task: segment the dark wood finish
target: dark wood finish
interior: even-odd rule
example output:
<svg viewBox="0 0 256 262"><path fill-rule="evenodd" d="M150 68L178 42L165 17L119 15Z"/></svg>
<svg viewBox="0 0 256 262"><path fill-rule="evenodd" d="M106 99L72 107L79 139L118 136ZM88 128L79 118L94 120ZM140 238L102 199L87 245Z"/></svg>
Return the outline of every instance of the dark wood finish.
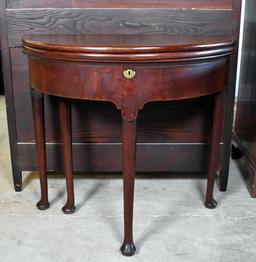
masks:
<svg viewBox="0 0 256 262"><path fill-rule="evenodd" d="M76 99L107 101L114 103L117 108L121 110L123 118L129 121L135 120L138 115L138 111L142 109L146 103L154 101L179 100L209 95L224 90L228 61L226 57L233 51L234 40L222 38L208 38L207 45L204 38L189 42L191 38L173 41L173 37L159 36L142 36L140 45L135 35L114 35L72 36L68 35L54 38L48 35L36 35L34 36L24 36L23 41L23 50L29 57L30 85L46 94ZM133 79L127 80L122 74L129 68L137 73ZM106 38L106 48L102 45ZM144 86L145 78L149 84ZM168 45L168 39L174 46ZM73 63L77 61L87 63ZM90 61L99 62L94 64ZM184 63L190 61L189 65ZM111 45L111 41L116 44ZM153 66L150 62L154 62Z"/></svg>
<svg viewBox="0 0 256 262"><path fill-rule="evenodd" d="M234 111L235 91L236 81L236 68L231 66L229 68L228 80L228 84L229 88L227 89L227 93L225 103L226 107L225 112L225 125L224 132L225 142L223 158L223 163L219 173L219 189L223 192L227 190L228 179L229 175L229 165L231 150L232 131L233 127ZM233 54L230 58L230 64L237 64L237 55Z"/></svg>
<svg viewBox="0 0 256 262"><path fill-rule="evenodd" d="M150 56L158 61L163 59L158 55L167 52L163 58L167 57L171 60L176 58L181 59L186 57L188 51L190 55L190 59L197 57L211 56L224 54L225 55L233 50L234 41L232 37L220 36L199 36L195 38L190 36L184 36L158 35L137 35L125 34L111 35L107 34L101 35L97 34L91 35L76 35L72 34L58 35L36 34L38 35L24 35L22 39L23 47L25 47L26 53L30 52L32 56L35 52L40 52L40 57L54 58L56 60L72 60L87 61L91 59L96 60L96 58L91 57L87 58L87 54L95 54L99 53L104 59L104 61L108 60L105 54L113 55L108 58L116 62L121 58L114 56L114 54L123 54L125 61L136 60L136 63L141 58L132 56L131 54L143 54L143 62L149 60L148 55L158 54L157 57ZM175 53L183 51L183 56L179 56ZM62 56L57 58L57 54ZM201 54L197 54L198 50ZM129 54L129 56L124 56Z"/></svg>
<svg viewBox="0 0 256 262"><path fill-rule="evenodd" d="M73 179L73 161L72 152L71 121L71 112L70 101L69 101L65 99L58 99L59 107L60 122L60 126L63 144L64 164L64 168L66 180L67 196L67 201L65 205L62 209L65 214L70 214L75 212L75 207Z"/></svg>
<svg viewBox="0 0 256 262"><path fill-rule="evenodd" d="M123 117L128 120L134 120L138 114L138 110L142 109L147 102L154 101L161 101L168 100L185 99L203 96L220 91L223 87L225 83L225 76L227 72L227 59L219 59L213 62L199 62L189 65L179 65L173 66L169 64L165 65L138 65L130 64L118 66L114 65L109 66L105 65L100 66L88 64L84 65L72 63L68 66L63 63L53 63L49 64L46 60L40 60L31 59L29 63L31 78L30 82L32 87L37 88L50 95L66 97L76 99L100 100L113 102L117 108L121 110ZM128 81L122 77L122 72L129 68L131 68L136 71L136 81ZM128 91L134 89L133 93L129 94L129 99L124 97ZM58 79L61 72L65 77ZM147 76L148 84L143 84ZM109 79L113 81L109 87ZM84 79L88 80L84 86ZM132 103L136 105L131 109ZM55 85L56 81L58 81L58 85ZM156 93L156 84L158 91ZM181 90L180 86L184 87Z"/></svg>
<svg viewBox="0 0 256 262"><path fill-rule="evenodd" d="M177 10L169 9L136 9L132 10L126 9L60 9L8 9L7 13L8 19L8 38L10 47L17 47L21 46L21 39L24 34L118 34L153 34L183 36L212 36L216 35L227 36L233 36L237 26L236 17L236 13L232 10L215 10L214 12L210 10L185 10L181 9Z"/></svg>
<svg viewBox="0 0 256 262"><path fill-rule="evenodd" d="M219 174L219 189L223 192L227 190L228 179L229 175L229 168L231 149L232 132L233 126L234 112L235 90L236 85L237 61L238 56L237 55L238 51L239 37L239 33L240 27L237 27L234 33L237 40L235 49L237 52L230 56L230 62L227 88L227 92L225 98L226 107L225 109L224 132L224 141L225 139L224 148L224 152ZM237 21L240 21L241 7L242 1L234 1L234 8Z"/></svg>
<svg viewBox="0 0 256 262"><path fill-rule="evenodd" d="M216 207L217 203L214 198L213 195L214 184L216 173L218 169L218 158L219 154L218 153L220 140L224 117L223 116L223 98L222 93L217 93L215 96L214 103L213 122L213 126L211 143L211 147L209 163L208 179L207 183L207 187L205 205L207 208L212 209Z"/></svg>
<svg viewBox="0 0 256 262"><path fill-rule="evenodd" d="M131 256L135 253L136 249L133 240L133 213L134 191L134 182L136 162L136 120L130 121L123 119L122 129L123 129L122 133L123 147L123 176L124 198L124 241L121 250L122 254L126 256Z"/></svg>
<svg viewBox="0 0 256 262"><path fill-rule="evenodd" d="M14 96L12 88L12 73L11 66L9 45L7 35L7 30L6 9L6 5L5 1L0 1L0 23L1 31L0 29L1 39L2 62L3 68L3 75L4 81L5 95L7 107L7 117L9 134L12 169L14 186L16 192L22 191L22 173L17 160L18 159L17 146L17 139L15 115L14 100ZM29 91L27 95L29 101L30 100L29 95ZM30 119L32 120L32 114Z"/></svg>
<svg viewBox="0 0 256 262"><path fill-rule="evenodd" d="M94 35L88 36L62 35L58 37L53 37L49 35L28 35L23 38L23 52L28 55L28 59L31 87L51 96L55 96L59 104L62 139L64 146L64 163L67 185L68 198L66 206L62 209L66 213L71 213L75 211L72 170L72 147L71 134L70 107L67 101L73 99L104 101L112 102L121 111L123 122L122 128L123 156L124 206L124 241L120 251L126 256L132 256L136 250L133 240L133 216L134 182L136 163L136 124L139 110L142 110L145 104L153 101L186 100L204 96L214 95L214 108L210 157L205 207L210 208L215 208L217 204L213 197L214 178L218 168L218 154L222 131L224 105L223 101L224 89L227 83L229 57L234 51L234 40L223 37L207 38L208 42L199 38L190 42L190 38L174 39L169 36L141 36L140 42L135 35Z"/></svg>
<svg viewBox="0 0 256 262"><path fill-rule="evenodd" d="M151 103L146 105L140 117L138 125L138 143L152 143L152 147L157 147L159 143L201 143L210 141L212 102L212 97L202 99L190 100L185 103L178 101L170 103ZM73 143L118 143L121 141L120 134L121 123L119 114L111 103L85 102L75 101L72 105L73 116L72 117L72 131ZM18 137L18 147L26 147L26 144L34 143L32 122L22 120L32 118L30 107L30 96L27 97L27 87L29 84L27 73L27 60L26 56L22 54L20 48L13 48L11 54L11 58L13 62L13 78L15 98L16 121ZM48 143L60 142L60 138L58 122L58 111L56 108L56 101L51 97L45 96L46 124L46 137ZM31 167L35 165L29 149L26 153L23 151L22 157L28 154L31 159ZM84 112L86 112L87 126L81 125L80 121L85 117ZM87 169L87 165L82 161L80 165ZM74 155L74 168L76 165L75 163L77 158ZM20 165L24 166L24 162L20 162ZM179 114L174 114L174 112L179 112ZM164 112L170 112L168 115ZM52 146L49 143L47 147ZM58 162L62 161L59 158Z"/></svg>
<svg viewBox="0 0 256 262"><path fill-rule="evenodd" d="M31 56L36 55L40 52L40 57L63 61L78 61L82 62L95 61L99 62L103 58L105 62L130 62L134 61L143 63L148 62L191 61L204 58L221 57L232 53L234 42L231 37L227 37L220 36L216 37L198 37L191 40L191 36L185 37L154 35L144 35L140 36L140 41L137 35L98 35L62 35L58 36L48 35L24 35L23 40L26 53ZM114 37L115 43L112 43Z"/></svg>
<svg viewBox="0 0 256 262"><path fill-rule="evenodd" d="M0 2L1 32L1 38L3 50L3 59L9 132L15 189L21 190L21 170L36 170L37 166L34 135L28 84L28 72L25 56L21 54L21 36L26 33L75 34L87 33L92 34L121 34L166 34L176 36L220 35L233 37L238 41L240 10L241 0L229 1L153 1L107 1L56 1L5 0ZM138 123L137 141L140 143L138 147L138 159L155 159L155 166L151 160L137 163L138 170L157 171L197 171L201 172L206 170L205 160L208 155L208 144L210 140L211 127L212 97L206 99L190 100L185 103L177 102L167 103L151 103L146 105ZM72 106L72 135L74 146L74 170L103 171L120 171L121 167L120 156L115 161L115 154L121 150L120 141L120 120L119 115L111 104L105 103L73 101ZM45 116L48 170L63 170L61 153L59 144L60 140L57 105L52 98L45 96ZM231 131L228 119L232 114L232 91L235 87L229 83L225 91L225 100L229 101L227 105L227 112L221 146L225 153L219 164L223 177L227 177L229 162L228 141ZM94 157L108 150L110 162L106 163ZM182 162L180 156L189 154L190 150L194 150L193 159L189 158ZM81 113L86 111L87 125L83 126L79 124L84 117ZM236 68L236 59L233 59L229 66L228 70ZM111 9L119 4L128 8ZM84 157L89 161L83 161L80 156ZM157 4L157 8L150 4ZM23 9L28 7L32 9Z"/></svg>
<svg viewBox="0 0 256 262"><path fill-rule="evenodd" d="M238 152L236 152L236 147L234 147L233 152L234 157L239 159L239 165L244 176L251 196L256 198L256 160L255 141L256 137L255 126L256 112L255 108L256 104L256 79L255 72L256 58L254 54L256 49L256 18L255 14L256 2L252 0L247 0L245 7L245 17L244 34L240 76L239 89L237 101L237 106L234 130L234 143L238 148Z"/></svg>
<svg viewBox="0 0 256 262"><path fill-rule="evenodd" d="M181 172L181 165L182 167L182 172L198 172L206 174L208 165L207 164L207 160L209 153L210 147L208 143L144 143L137 143L137 155L136 170L139 172L146 172L149 174L152 172L166 172L166 170L172 170L172 172ZM122 169L122 145L119 141L118 143L73 143L73 147L74 171L79 172L85 171L89 173L96 172L120 172ZM21 168L24 170L30 169L34 171L38 171L36 159L36 147L34 143L18 144L18 150L20 157L18 160L22 163ZM60 144L50 143L47 146L47 167L49 171L56 171L60 172L64 171L62 156L62 148ZM220 159L222 158L224 145L220 144ZM139 116L138 126L142 124ZM61 156L56 161L55 155ZM137 142L139 134L138 129L137 134ZM84 124L86 127L86 122ZM157 137L157 132L155 136Z"/></svg>
<svg viewBox="0 0 256 262"><path fill-rule="evenodd" d="M48 209L50 205L48 199L47 173L46 160L46 153L45 134L44 117L43 94L37 90L31 89L31 94L33 114L34 125L36 142L37 148L37 152L38 166L40 182L41 190L41 198L39 202L37 204L37 208L41 210L43 210Z"/></svg>

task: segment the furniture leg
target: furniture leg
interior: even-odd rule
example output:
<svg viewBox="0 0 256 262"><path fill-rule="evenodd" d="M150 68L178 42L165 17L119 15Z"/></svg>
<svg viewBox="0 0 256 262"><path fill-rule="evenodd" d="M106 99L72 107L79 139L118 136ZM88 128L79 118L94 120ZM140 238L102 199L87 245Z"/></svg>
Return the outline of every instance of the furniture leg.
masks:
<svg viewBox="0 0 256 262"><path fill-rule="evenodd" d="M234 144L232 144L231 151L231 158L234 160L239 160L243 155L243 154L238 146Z"/></svg>
<svg viewBox="0 0 256 262"><path fill-rule="evenodd" d="M136 250L133 240L133 212L134 190L134 181L136 161L136 120L132 121L128 121L123 118L122 125L123 152L123 175L124 197L124 241L121 247L121 251L123 255L128 256L133 256Z"/></svg>
<svg viewBox="0 0 256 262"><path fill-rule="evenodd" d="M71 125L71 114L70 101L66 99L62 98L58 99L59 108L60 124L63 146L64 168L66 181L67 193L67 201L65 205L62 209L65 214L70 214L75 212L74 195L73 174L72 151Z"/></svg>
<svg viewBox="0 0 256 262"><path fill-rule="evenodd" d="M21 192L22 190L22 171L18 170L15 170L13 166L13 177L14 187L16 192Z"/></svg>
<svg viewBox="0 0 256 262"><path fill-rule="evenodd" d="M229 177L230 157L231 153L232 133L233 128L234 108L235 97L236 75L236 66L230 66L229 69L228 78L227 89L223 92L227 93L225 95L225 105L222 106L227 108L226 109L225 123L224 134L224 155L222 167L219 178L219 189L223 192L227 190L228 181ZM230 57L229 65L233 65L237 64L237 55L233 53Z"/></svg>
<svg viewBox="0 0 256 262"><path fill-rule="evenodd" d="M45 209L49 208L50 205L48 199L47 173L46 162L46 151L45 138L44 115L44 98L42 93L34 89L31 89L31 93L32 105L33 115L35 134L36 145L38 162L38 166L40 182L41 190L41 198L39 202L37 204L37 208L41 210L45 210Z"/></svg>
<svg viewBox="0 0 256 262"><path fill-rule="evenodd" d="M218 180L219 191L224 192L227 190L229 175L230 158L231 152L232 131L233 121L233 112L234 104L230 101L230 97L233 92L229 87L225 92L224 90L225 96L225 104L226 110L225 119L224 124L225 122L224 135L224 145L223 152L222 167L219 173ZM230 120L231 117L231 122Z"/></svg>
<svg viewBox="0 0 256 262"><path fill-rule="evenodd" d="M211 146L209 164L207 187L205 205L207 208L212 209L216 208L217 204L213 197L213 193L215 178L216 173L217 169L218 157L219 149L219 145L221 137L222 129L223 118L222 107L223 100L222 93L217 93L215 96L214 103L212 133L211 142Z"/></svg>

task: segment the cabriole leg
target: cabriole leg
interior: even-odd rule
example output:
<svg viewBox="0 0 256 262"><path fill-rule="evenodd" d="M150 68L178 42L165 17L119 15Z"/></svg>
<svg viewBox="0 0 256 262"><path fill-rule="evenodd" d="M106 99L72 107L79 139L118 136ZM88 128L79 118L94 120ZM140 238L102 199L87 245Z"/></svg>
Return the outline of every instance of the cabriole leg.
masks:
<svg viewBox="0 0 256 262"><path fill-rule="evenodd" d="M213 197L213 192L218 160L219 146L221 138L222 129L223 117L222 109L223 105L222 106L223 100L222 93L219 93L215 95L214 105L213 120L212 130L211 145L209 164L208 174L207 187L206 195L205 206L210 209L216 208L217 204Z"/></svg>
<svg viewBox="0 0 256 262"><path fill-rule="evenodd" d="M135 174L136 154L136 120L132 121L128 121L123 119L122 126L123 151L123 176L124 198L124 241L121 247L121 251L123 255L128 256L133 256L136 250L133 240L133 213L134 191L134 178Z"/></svg>
<svg viewBox="0 0 256 262"><path fill-rule="evenodd" d="M73 174L72 151L71 125L71 114L70 101L66 99L62 98L58 98L59 109L60 123L61 133L63 145L64 169L66 181L67 193L67 201L65 205L62 209L65 214L70 214L75 212L74 195Z"/></svg>
<svg viewBox="0 0 256 262"><path fill-rule="evenodd" d="M38 166L40 182L41 190L41 198L39 202L37 204L37 208L41 210L45 210L45 209L49 208L50 205L48 199L47 173L46 160L46 152L45 137L44 114L44 98L42 93L34 89L31 89L32 106L33 114L34 125L36 145L37 152Z"/></svg>

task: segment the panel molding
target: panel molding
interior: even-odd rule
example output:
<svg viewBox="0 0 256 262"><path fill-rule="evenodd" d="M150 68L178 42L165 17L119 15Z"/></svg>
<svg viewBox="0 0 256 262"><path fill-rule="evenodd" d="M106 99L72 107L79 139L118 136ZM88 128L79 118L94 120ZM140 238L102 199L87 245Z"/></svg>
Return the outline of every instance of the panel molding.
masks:
<svg viewBox="0 0 256 262"><path fill-rule="evenodd" d="M137 143L137 154L136 152L137 165L136 170L139 172L175 172L179 171L188 172L188 171L193 172L206 171L208 162L209 143ZM120 172L122 169L122 144L120 143L75 143L73 146L73 151L74 171L99 172ZM18 143L18 150L19 154L18 162L21 170L28 171L33 171L37 170L36 150L35 144ZM47 161L48 171L63 171L62 155L61 144L47 144ZM223 144L220 145L221 153L223 150Z"/></svg>

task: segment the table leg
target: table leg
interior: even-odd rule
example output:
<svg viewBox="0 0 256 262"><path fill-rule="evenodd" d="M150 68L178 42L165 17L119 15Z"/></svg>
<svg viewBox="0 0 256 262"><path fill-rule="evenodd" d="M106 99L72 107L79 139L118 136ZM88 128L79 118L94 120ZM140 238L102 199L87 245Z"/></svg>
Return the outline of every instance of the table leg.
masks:
<svg viewBox="0 0 256 262"><path fill-rule="evenodd" d="M73 174L72 151L72 147L71 124L71 114L70 101L66 99L62 98L58 98L60 122L61 133L63 145L64 168L66 181L67 193L67 201L65 205L62 209L65 214L70 214L75 212L74 195Z"/></svg>
<svg viewBox="0 0 256 262"><path fill-rule="evenodd" d="M207 183L207 187L205 205L207 208L212 209L216 208L217 204L213 197L213 192L215 180L215 177L217 169L218 160L219 146L221 138L223 119L222 105L223 101L222 93L217 93L215 96L214 103L213 122L212 129L211 146L209 162L208 178Z"/></svg>
<svg viewBox="0 0 256 262"><path fill-rule="evenodd" d="M39 202L37 204L37 208L41 210L45 210L45 209L49 208L50 205L48 199L47 173L46 160L46 153L45 136L44 113L44 98L42 93L34 89L31 89L32 108L33 114L33 118L35 134L36 148L37 150L38 166L40 182L41 192L41 198Z"/></svg>
<svg viewBox="0 0 256 262"><path fill-rule="evenodd" d="M136 249L133 240L133 212L134 190L134 182L136 159L136 120L132 121L128 121L123 119L122 126L123 151L123 175L124 197L124 241L121 250L122 254L126 256L131 256L135 253Z"/></svg>

